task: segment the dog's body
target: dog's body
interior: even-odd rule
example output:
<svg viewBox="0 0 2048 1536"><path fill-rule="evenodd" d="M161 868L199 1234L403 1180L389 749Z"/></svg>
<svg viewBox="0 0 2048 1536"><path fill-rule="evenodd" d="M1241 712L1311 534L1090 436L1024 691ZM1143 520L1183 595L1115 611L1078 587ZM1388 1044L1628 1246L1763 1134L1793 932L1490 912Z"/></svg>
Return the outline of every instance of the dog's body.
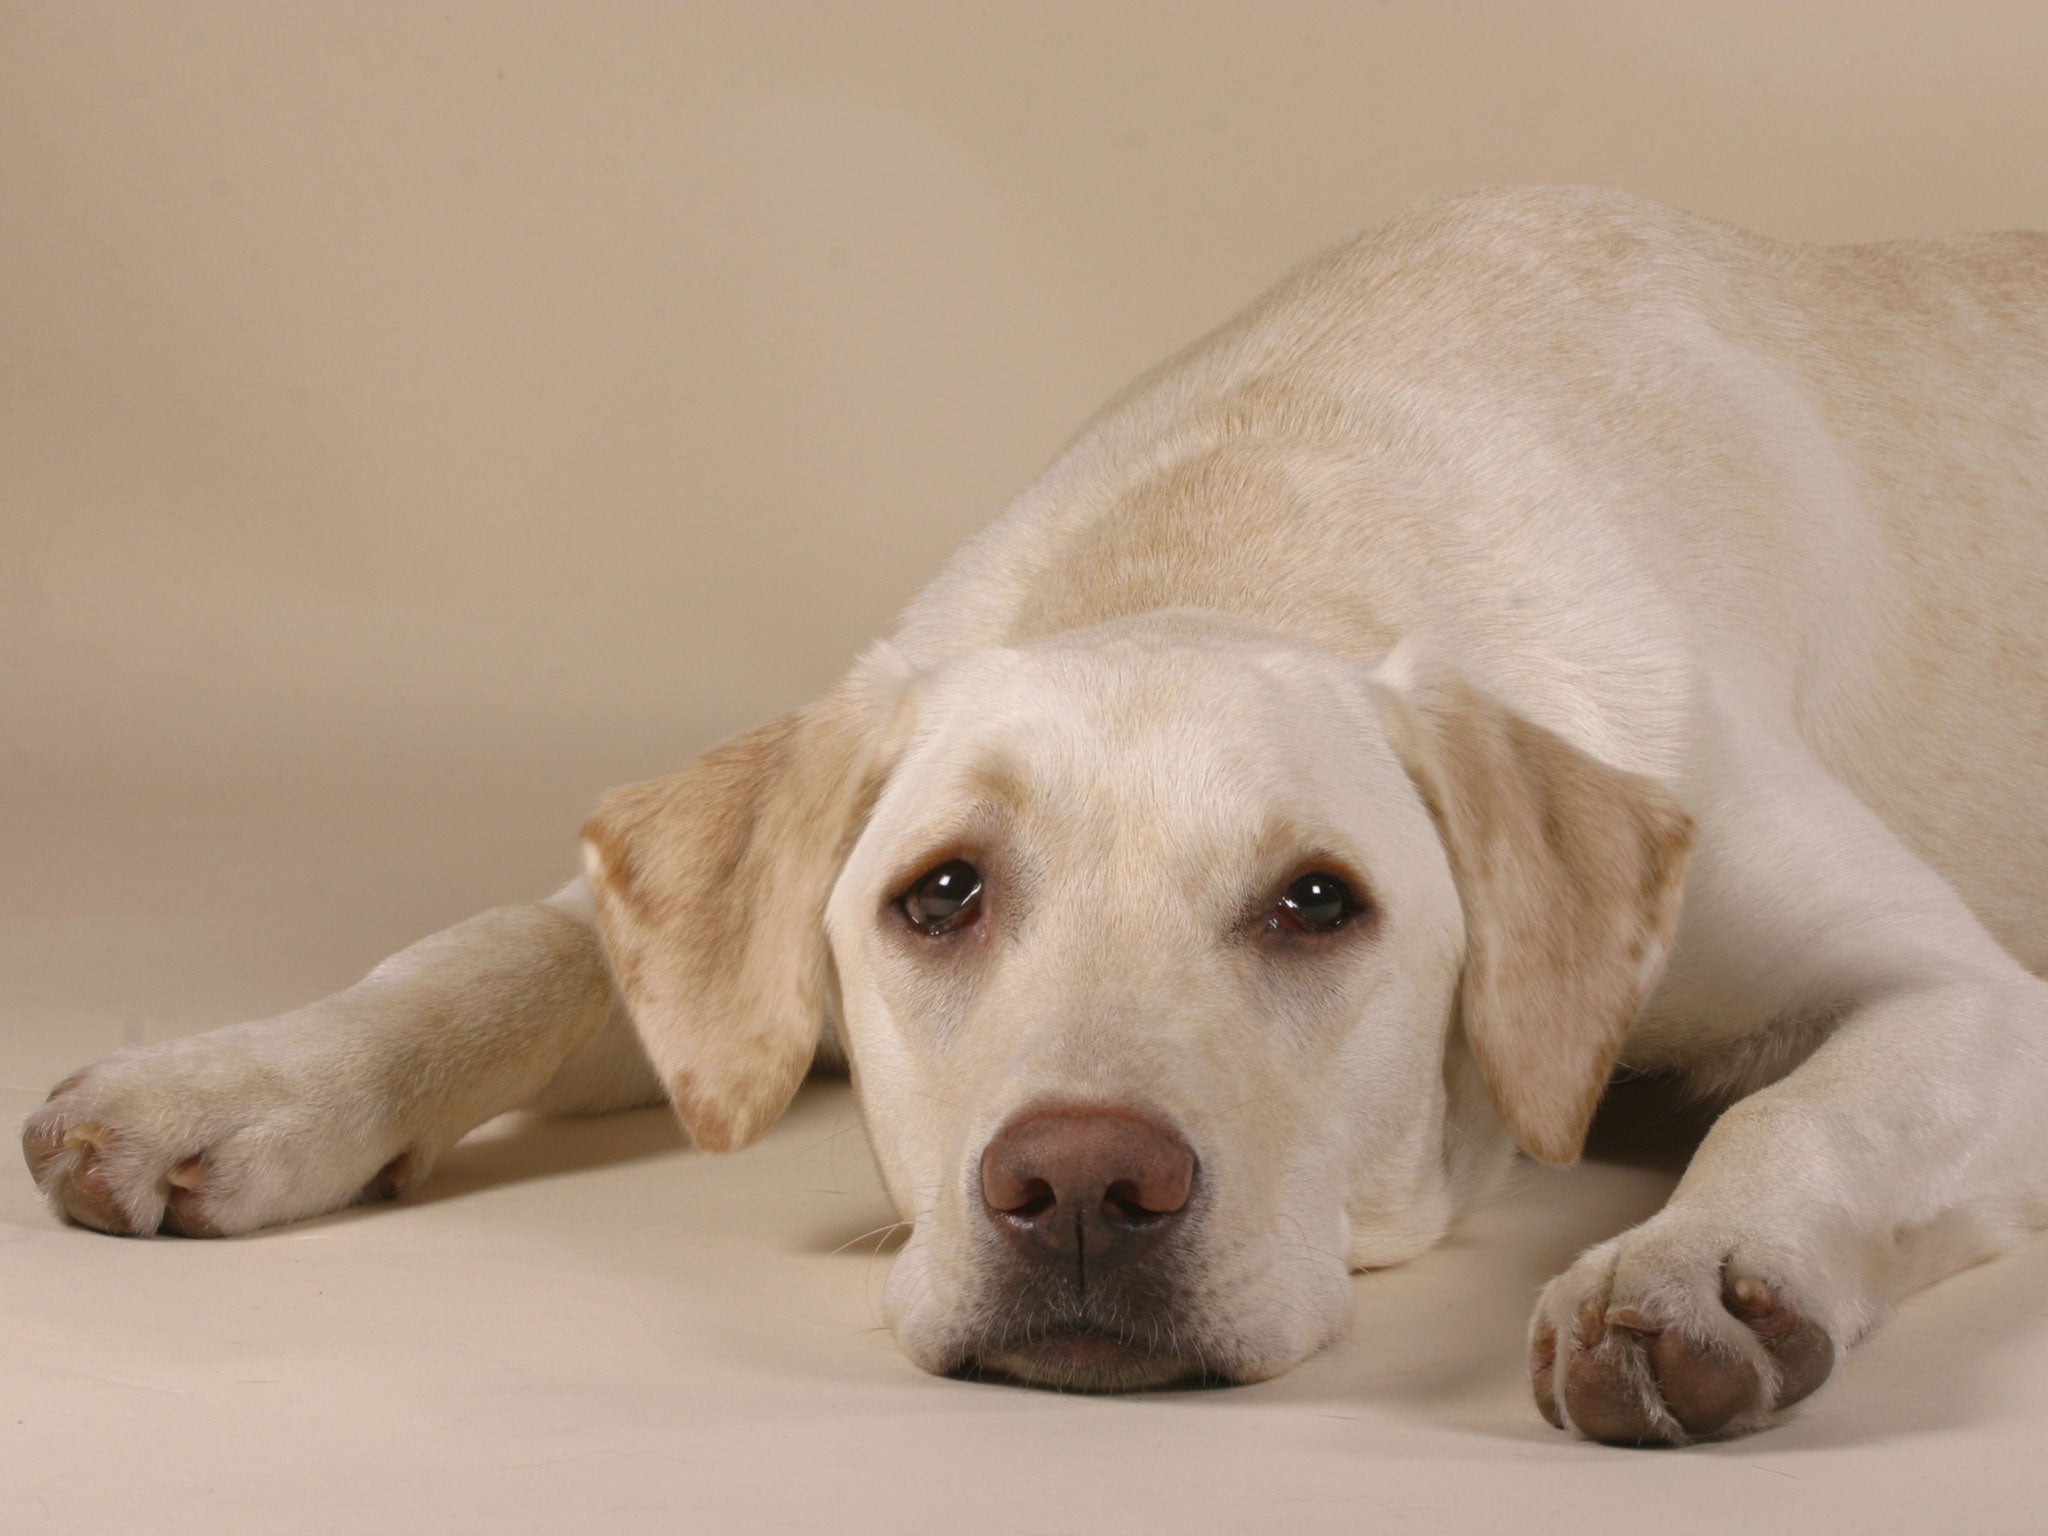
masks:
<svg viewBox="0 0 2048 1536"><path fill-rule="evenodd" d="M916 1230L890 1281L890 1319L919 1363L1105 1386L1284 1370L1342 1325L1348 1267L1397 1261L1434 1241L1502 1166L1510 1146L1569 1162L1614 1065L1677 1071L1731 1103L1659 1216L1585 1256L1545 1292L1532 1333L1532 1379L1545 1414L1602 1440L1673 1440L1756 1427L1810 1390L1895 1299L2048 1221L2048 483L2048 238L2016 235L1861 248L1795 248L1601 193L1550 191L1468 197L1408 215L1314 259L1255 307L1132 387L908 609L896 638L824 702L612 799L585 832L591 875L544 904L494 911L399 955L350 991L284 1018L120 1054L64 1083L25 1133L38 1181L73 1218L113 1231L245 1231L400 1187L481 1119L517 1105L596 1110L671 1096L701 1146L741 1145L773 1120L821 1044L847 1048L886 1182ZM1366 894L1303 929L1292 893L1332 869ZM1108 1203L1053 1228L1070 1185Z"/></svg>

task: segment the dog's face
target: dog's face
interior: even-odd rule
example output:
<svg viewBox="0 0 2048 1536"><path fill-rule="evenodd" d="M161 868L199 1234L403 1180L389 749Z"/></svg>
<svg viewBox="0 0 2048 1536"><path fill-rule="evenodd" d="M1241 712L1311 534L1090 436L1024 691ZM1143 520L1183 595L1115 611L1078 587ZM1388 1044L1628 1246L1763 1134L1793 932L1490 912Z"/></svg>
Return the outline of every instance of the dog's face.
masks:
<svg viewBox="0 0 2048 1536"><path fill-rule="evenodd" d="M1346 1315L1349 1265L1405 1258L1439 1236L1451 1210L1444 1166L1445 1042L1463 937L1456 887L1426 812L1380 730L1370 689L1333 658L1149 627L967 657L926 688L917 729L839 878L827 917L850 1053L872 1143L897 1206L915 1225L885 1293L891 1323L915 1360L940 1372L972 1365L1028 1379L1133 1387L1200 1374L1257 1379L1287 1366L1326 1340Z"/></svg>
<svg viewBox="0 0 2048 1536"><path fill-rule="evenodd" d="M829 1010L839 1019L874 1151L898 1211L915 1225L887 1284L887 1313L906 1350L924 1367L1099 1389L1272 1376L1319 1347L1344 1324L1351 1268L1394 1262L1430 1245L1515 1139L1553 1160L1573 1157L1620 1038L1670 938L1686 825L1653 786L1601 766L1456 685L1414 694L1346 657L1209 619L1167 615L966 656L925 677L871 661L831 701L610 801L586 833L608 949L649 1051L701 1146L750 1140L788 1101Z"/></svg>

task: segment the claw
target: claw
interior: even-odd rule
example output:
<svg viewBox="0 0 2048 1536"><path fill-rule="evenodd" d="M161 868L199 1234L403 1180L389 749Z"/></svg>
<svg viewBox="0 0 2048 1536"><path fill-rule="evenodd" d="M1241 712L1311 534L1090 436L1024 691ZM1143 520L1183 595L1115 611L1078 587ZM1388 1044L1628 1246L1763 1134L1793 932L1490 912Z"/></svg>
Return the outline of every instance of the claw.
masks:
<svg viewBox="0 0 2048 1536"><path fill-rule="evenodd" d="M1788 1407L1812 1394L1831 1374L1835 1356L1833 1341L1825 1330L1785 1304L1768 1284L1752 1276L1731 1277L1724 1293L1724 1304L1755 1333L1778 1366L1780 1378L1776 1407Z"/></svg>
<svg viewBox="0 0 2048 1536"><path fill-rule="evenodd" d="M46 1182L45 1174L64 1151L63 1135L54 1122L41 1122L33 1117L22 1130L22 1146L24 1157L35 1181L41 1188Z"/></svg>
<svg viewBox="0 0 2048 1536"><path fill-rule="evenodd" d="M75 1154L68 1172L54 1166L47 1192L60 1204L65 1215L75 1223L115 1235L141 1235L144 1231L123 1207L108 1180L104 1160L120 1139L109 1127L90 1123L70 1127L62 1136L58 1155Z"/></svg>
<svg viewBox="0 0 2048 1536"><path fill-rule="evenodd" d="M1555 1387L1555 1365L1558 1349L1557 1335L1548 1325L1538 1327L1531 1343L1529 1367L1533 1394L1540 1413L1555 1428L1562 1429L1566 1427L1558 1405Z"/></svg>
<svg viewBox="0 0 2048 1536"><path fill-rule="evenodd" d="M220 1236L220 1230L205 1213L198 1197L206 1182L208 1171L203 1154L195 1154L179 1163L166 1175L167 1193L159 1230L188 1237Z"/></svg>
<svg viewBox="0 0 2048 1536"><path fill-rule="evenodd" d="M1643 1445L1670 1439L1661 1425L1635 1335L1625 1332L1607 1334L1595 1347L1575 1352L1567 1362L1563 1404L1572 1423L1589 1438L1612 1444Z"/></svg>

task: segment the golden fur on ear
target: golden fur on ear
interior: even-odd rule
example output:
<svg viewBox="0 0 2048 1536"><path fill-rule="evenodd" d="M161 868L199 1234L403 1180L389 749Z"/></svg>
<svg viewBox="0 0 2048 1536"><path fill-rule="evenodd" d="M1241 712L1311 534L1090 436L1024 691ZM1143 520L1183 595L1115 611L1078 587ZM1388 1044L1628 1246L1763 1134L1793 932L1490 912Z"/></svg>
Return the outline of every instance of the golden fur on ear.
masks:
<svg viewBox="0 0 2048 1536"><path fill-rule="evenodd" d="M900 741L907 688L892 653L877 651L823 701L715 746L676 774L611 791L583 829L584 858L608 958L641 1040L696 1146L711 1153L737 1149L758 1138L788 1106L816 1054L825 1019L831 973L822 917L829 892L880 788Z"/></svg>
<svg viewBox="0 0 2048 1536"><path fill-rule="evenodd" d="M1566 1165L1577 1158L1628 1029L1659 974L1675 931L1693 822L1658 782L1604 764L1457 679L1433 678L1387 698L1391 738L1438 828L1459 890L1468 937L1458 1003L1460 1023L1503 1121L1518 1144L1541 1162Z"/></svg>

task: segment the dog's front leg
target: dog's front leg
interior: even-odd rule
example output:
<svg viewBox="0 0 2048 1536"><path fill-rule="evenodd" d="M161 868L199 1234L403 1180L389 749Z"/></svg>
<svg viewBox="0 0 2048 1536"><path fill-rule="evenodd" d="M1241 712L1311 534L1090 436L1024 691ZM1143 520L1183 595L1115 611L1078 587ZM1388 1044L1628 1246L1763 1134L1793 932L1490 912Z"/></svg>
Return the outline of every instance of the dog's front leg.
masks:
<svg viewBox="0 0 2048 1536"><path fill-rule="evenodd" d="M1552 1422L1613 1443L1669 1443L1760 1428L1825 1381L1838 1358L1908 1292L2013 1245L2048 1220L2048 984L2026 972L1974 919L1951 887L1912 854L1850 793L1790 753L1700 807L1704 836L1682 932L1679 989L1734 998L1765 1027L1822 1042L1792 1071L1734 1104L1712 1128L1666 1208L1645 1224L1589 1251L1546 1289L1532 1323L1530 1369L1538 1405ZM1701 1067L1770 1059L1755 1039L1722 1041Z"/></svg>
<svg viewBox="0 0 2048 1536"><path fill-rule="evenodd" d="M582 880L545 902L497 908L415 944L342 993L279 1017L121 1051L67 1078L23 1127L23 1151L40 1188L57 1209L81 1224L124 1235L170 1230L190 1235L231 1235L392 1193L417 1180L465 1132L500 1112L540 1099L548 1107L581 1110L657 1101L661 1093L615 994Z"/></svg>

